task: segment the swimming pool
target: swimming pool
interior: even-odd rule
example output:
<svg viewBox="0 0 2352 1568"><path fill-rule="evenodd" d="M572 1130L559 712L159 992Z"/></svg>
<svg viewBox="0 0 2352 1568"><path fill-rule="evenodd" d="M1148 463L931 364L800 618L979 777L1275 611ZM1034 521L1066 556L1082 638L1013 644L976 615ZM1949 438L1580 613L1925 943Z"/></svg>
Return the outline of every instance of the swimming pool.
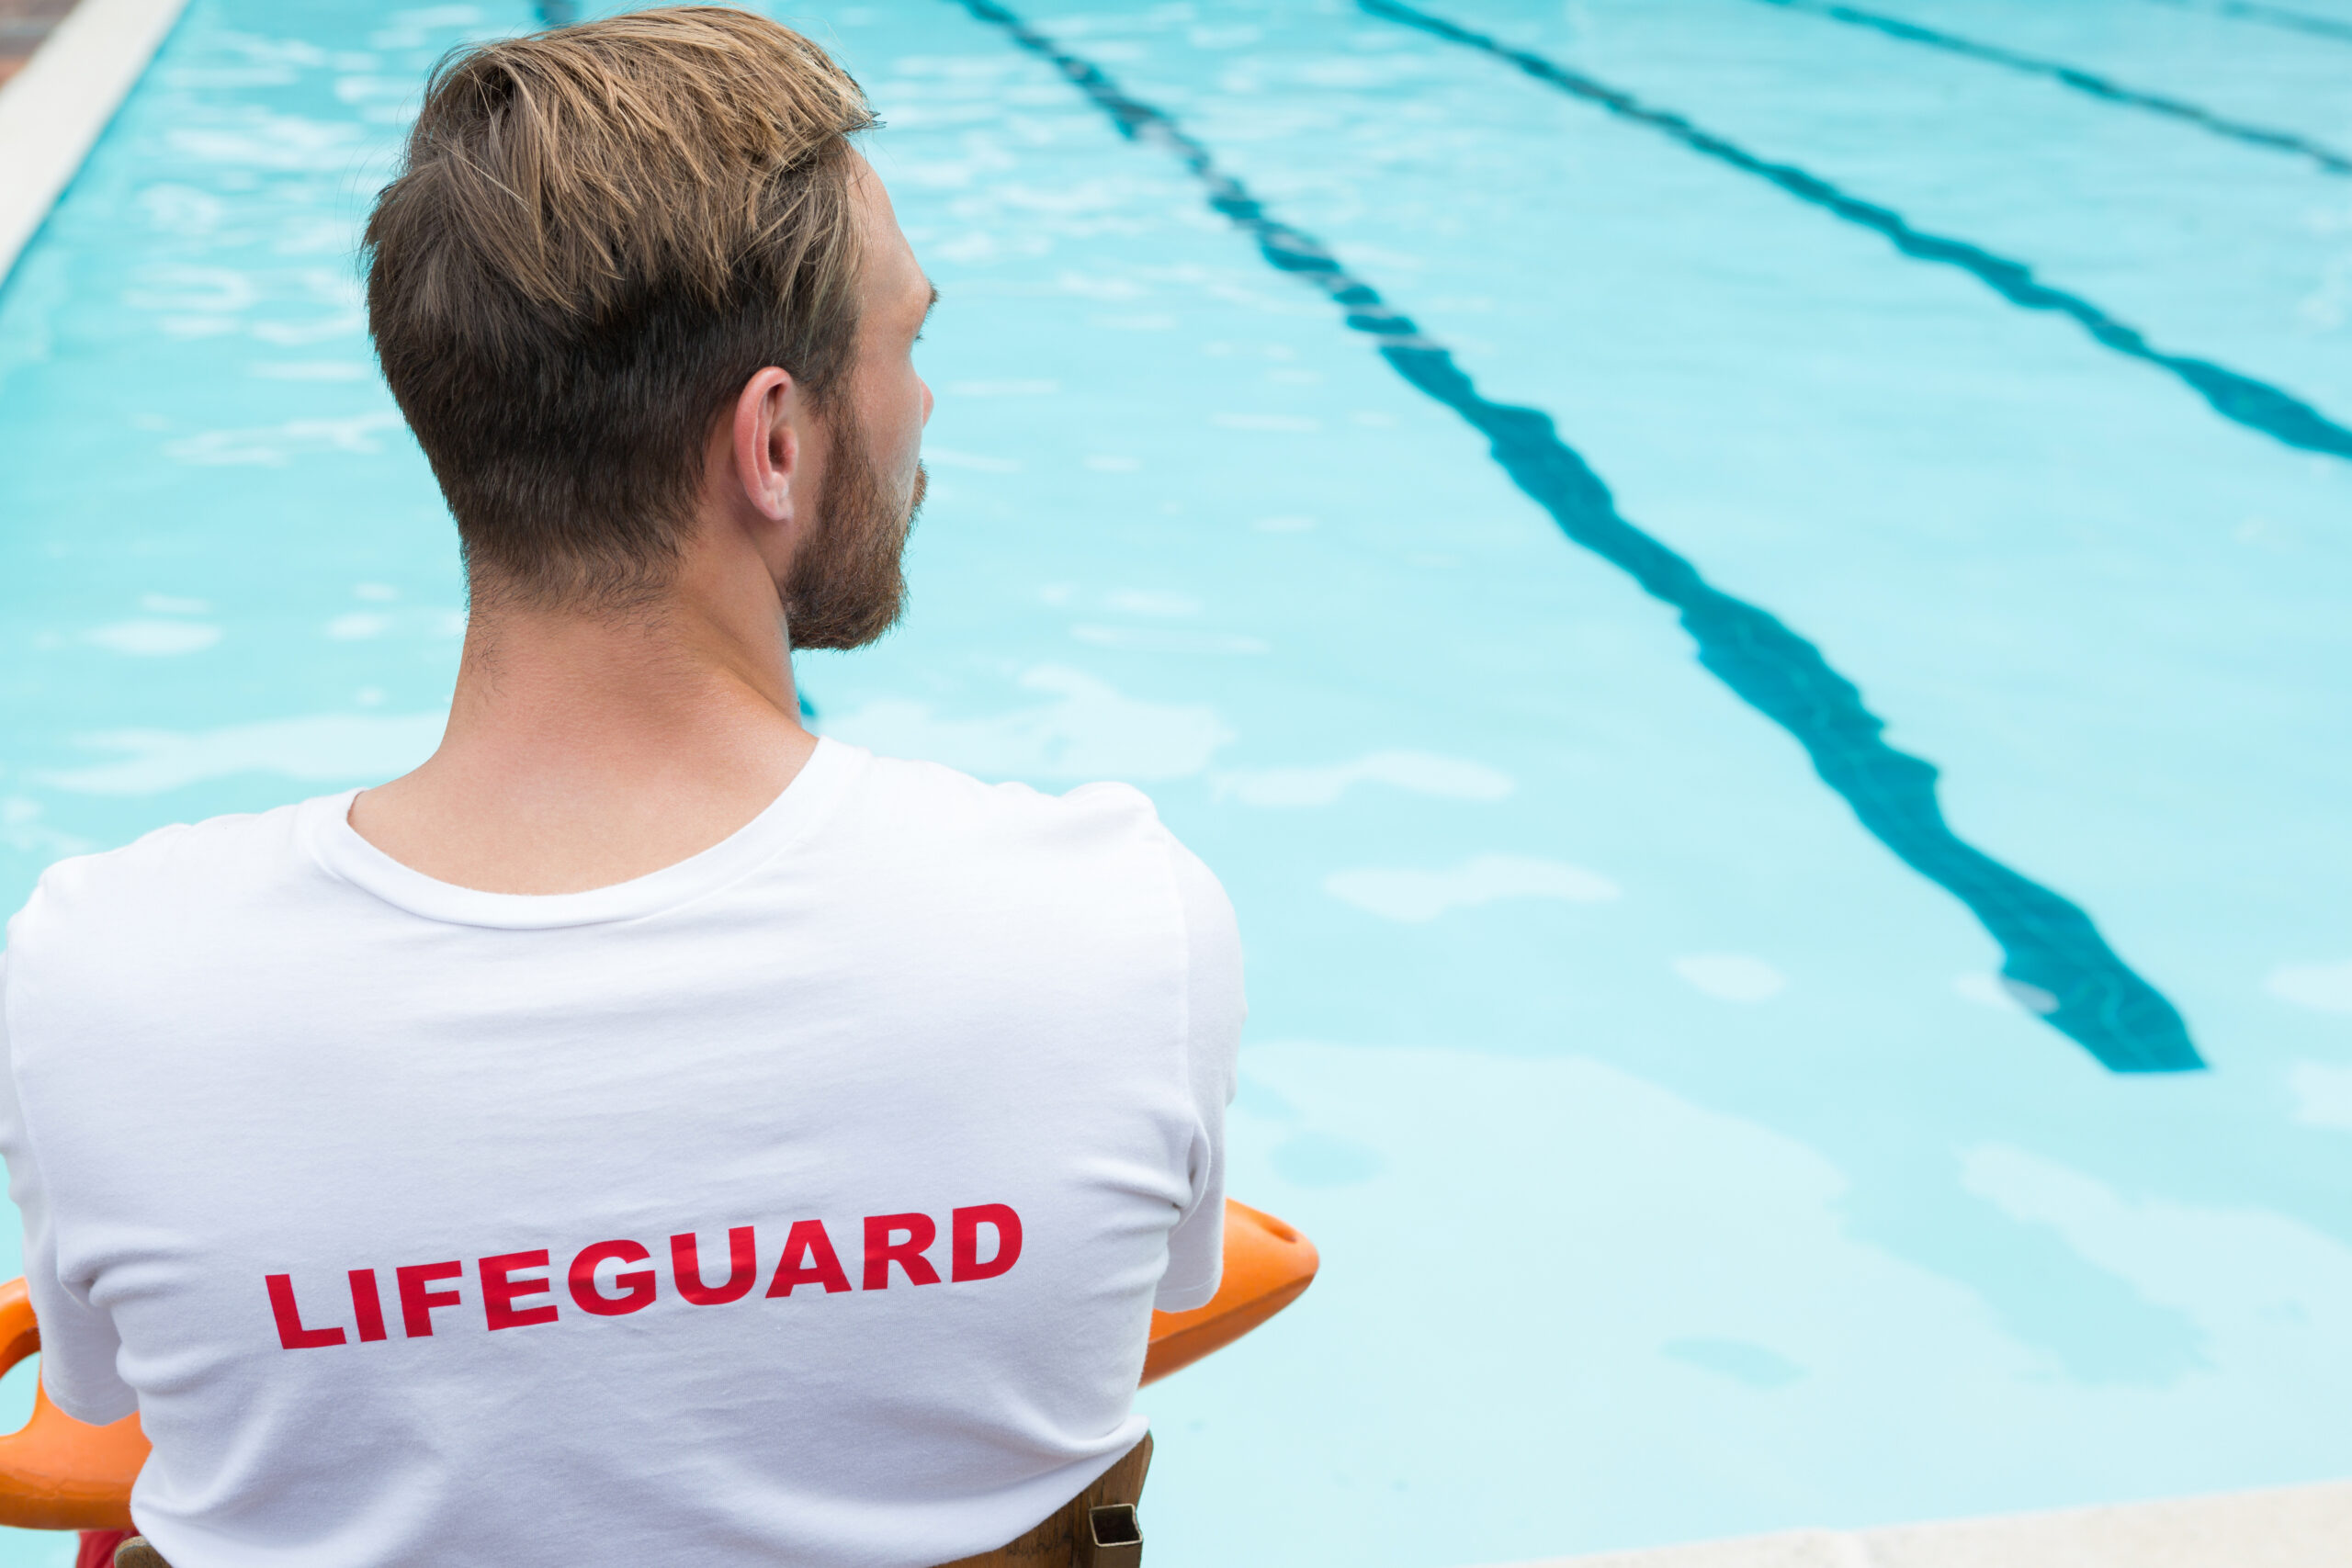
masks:
<svg viewBox="0 0 2352 1568"><path fill-rule="evenodd" d="M1002 9L987 0L891 0L796 18L841 47L888 122L872 149L944 300L923 352L938 398L909 626L875 650L803 664L826 731L1044 786L1132 778L1228 883L1250 948L1252 1010L1232 1188L1317 1239L1323 1280L1274 1326L1145 1396L1163 1439L1148 1510L1157 1563L1464 1564L1813 1523L1852 1525L2345 1475L2352 1444L2352 0L2271 6L2002 0L1216 3ZM428 62L467 35L532 26L527 6L197 0L0 298L0 900L14 908L48 860L178 820L384 777L431 749L463 615L440 502L369 366L349 252Z"/></svg>

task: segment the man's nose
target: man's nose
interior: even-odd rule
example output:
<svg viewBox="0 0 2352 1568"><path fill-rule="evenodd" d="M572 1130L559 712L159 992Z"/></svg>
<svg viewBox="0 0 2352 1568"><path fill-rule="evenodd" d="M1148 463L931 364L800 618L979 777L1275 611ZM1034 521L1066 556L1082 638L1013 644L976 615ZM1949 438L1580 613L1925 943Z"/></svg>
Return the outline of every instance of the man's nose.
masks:
<svg viewBox="0 0 2352 1568"><path fill-rule="evenodd" d="M934 403L933 394L927 382L919 378L922 397L922 422L926 426L932 414Z"/></svg>

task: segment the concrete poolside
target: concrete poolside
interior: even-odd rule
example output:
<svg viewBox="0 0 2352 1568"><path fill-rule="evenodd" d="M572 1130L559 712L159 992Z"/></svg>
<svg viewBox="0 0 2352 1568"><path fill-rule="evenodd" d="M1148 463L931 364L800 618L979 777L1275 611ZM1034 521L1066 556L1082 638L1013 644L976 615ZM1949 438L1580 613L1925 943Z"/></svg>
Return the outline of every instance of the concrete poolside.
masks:
<svg viewBox="0 0 2352 1568"><path fill-rule="evenodd" d="M14 76L74 7L74 0L0 0L0 85Z"/></svg>
<svg viewBox="0 0 2352 1568"><path fill-rule="evenodd" d="M1849 1532L1806 1531L1521 1564L1516 1568L2344 1568L2352 1562L2352 1481L2121 1506L1975 1518Z"/></svg>
<svg viewBox="0 0 2352 1568"><path fill-rule="evenodd" d="M0 0L0 277L5 277L177 17L185 0Z"/></svg>

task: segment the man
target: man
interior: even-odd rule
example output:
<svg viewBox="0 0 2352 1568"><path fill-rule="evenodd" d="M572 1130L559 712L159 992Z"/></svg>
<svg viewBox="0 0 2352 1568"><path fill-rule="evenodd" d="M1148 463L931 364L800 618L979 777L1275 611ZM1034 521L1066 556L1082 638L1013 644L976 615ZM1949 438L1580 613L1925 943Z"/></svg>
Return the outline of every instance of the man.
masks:
<svg viewBox="0 0 2352 1568"><path fill-rule="evenodd" d="M131 1511L174 1568L782 1563L916 1568L995 1549L1048 1517L1138 1446L1132 1404L1152 1310L1204 1303L1219 1273L1222 1127L1241 1013L1238 938L1217 885L1124 786L1046 797L813 738L799 726L789 650L862 646L895 621L930 398L910 355L933 295L850 136L871 123L857 86L806 39L741 12L679 7L487 45L442 67L368 231L370 321L385 373L456 514L474 604L446 739L417 771L379 788L153 834L124 850L55 865L9 931L0 1121L52 1398L85 1421L140 1414L153 1448Z"/></svg>

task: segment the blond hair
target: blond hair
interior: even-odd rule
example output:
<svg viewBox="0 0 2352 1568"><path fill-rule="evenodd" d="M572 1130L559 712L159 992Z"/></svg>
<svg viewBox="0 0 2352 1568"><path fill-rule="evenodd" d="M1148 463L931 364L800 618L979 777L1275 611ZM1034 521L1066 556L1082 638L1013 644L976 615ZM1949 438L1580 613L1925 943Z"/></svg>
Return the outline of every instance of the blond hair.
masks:
<svg viewBox="0 0 2352 1568"><path fill-rule="evenodd" d="M788 370L820 412L831 408L854 355L859 257L849 137L875 123L858 85L810 40L766 18L711 6L645 11L478 47L445 61L433 73L398 176L379 194L365 234L369 322L384 373L456 516L473 590L547 606L605 605L642 597L665 582L691 525L712 425L752 374L772 363Z"/></svg>

